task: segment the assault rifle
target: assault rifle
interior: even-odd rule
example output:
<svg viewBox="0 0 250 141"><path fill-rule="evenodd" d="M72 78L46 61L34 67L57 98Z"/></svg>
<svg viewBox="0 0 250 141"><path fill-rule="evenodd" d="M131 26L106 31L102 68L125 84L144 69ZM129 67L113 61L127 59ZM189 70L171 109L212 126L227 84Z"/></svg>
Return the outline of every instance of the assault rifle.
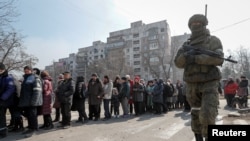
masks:
<svg viewBox="0 0 250 141"><path fill-rule="evenodd" d="M195 47L188 45L183 45L183 48L185 52L192 50L195 52L197 53L195 54L204 54L208 55L212 57L223 59L226 61L233 63L239 63L236 61L231 59L231 56L230 56L227 58L221 57L221 54L219 54L215 52L208 50L200 48Z"/></svg>

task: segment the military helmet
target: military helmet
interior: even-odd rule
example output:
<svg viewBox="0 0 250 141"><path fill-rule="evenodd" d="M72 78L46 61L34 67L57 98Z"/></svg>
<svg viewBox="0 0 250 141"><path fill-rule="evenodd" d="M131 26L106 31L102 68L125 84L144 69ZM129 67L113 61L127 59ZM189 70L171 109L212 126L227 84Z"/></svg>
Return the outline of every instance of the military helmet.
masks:
<svg viewBox="0 0 250 141"><path fill-rule="evenodd" d="M188 23L189 29L190 27L192 22L201 22L204 26L208 25L208 21L206 17L207 16L205 16L201 14L196 14L191 17L190 18Z"/></svg>

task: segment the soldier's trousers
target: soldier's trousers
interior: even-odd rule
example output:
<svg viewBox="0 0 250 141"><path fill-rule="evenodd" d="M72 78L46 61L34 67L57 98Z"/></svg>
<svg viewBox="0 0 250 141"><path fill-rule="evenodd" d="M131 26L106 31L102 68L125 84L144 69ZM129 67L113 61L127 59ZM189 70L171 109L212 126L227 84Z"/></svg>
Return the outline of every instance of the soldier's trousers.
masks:
<svg viewBox="0 0 250 141"><path fill-rule="evenodd" d="M217 81L213 81L202 83L187 83L186 92L187 99L190 104L191 108L191 127L193 132L197 134L202 134L203 137L207 137L207 131L208 125L214 125L215 123L216 116L218 115L218 100L219 102L218 95L218 81L216 80Z"/></svg>

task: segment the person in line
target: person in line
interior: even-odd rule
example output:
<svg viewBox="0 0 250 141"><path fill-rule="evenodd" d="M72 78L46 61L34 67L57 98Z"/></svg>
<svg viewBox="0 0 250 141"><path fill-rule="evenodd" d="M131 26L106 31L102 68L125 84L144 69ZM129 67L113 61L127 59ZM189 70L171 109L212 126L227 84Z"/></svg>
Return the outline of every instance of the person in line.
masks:
<svg viewBox="0 0 250 141"><path fill-rule="evenodd" d="M60 103L62 118L62 122L60 126L57 127L59 128L66 129L70 128L71 124L71 109L73 97L73 95L75 91L75 83L71 76L70 72L67 71L62 74L64 74L64 78L63 82L59 85L58 90L58 98Z"/></svg>
<svg viewBox="0 0 250 141"><path fill-rule="evenodd" d="M98 121L100 117L100 107L103 94L103 88L102 83L97 76L97 74L95 73L91 75L92 77L89 82L88 85L88 95L89 111L89 120L93 120L93 116L94 117L94 121Z"/></svg>
<svg viewBox="0 0 250 141"><path fill-rule="evenodd" d="M134 84L132 90L133 88L133 96L134 106L135 112L135 116L141 115L143 113L142 109L143 103L144 90L143 86L140 82L140 79L137 75L134 79Z"/></svg>
<svg viewBox="0 0 250 141"><path fill-rule="evenodd" d="M60 117L61 113L60 103L58 97L58 89L60 85L60 83L61 85L64 79L64 75L62 74L59 75L56 85L57 84L55 91L54 89L55 97L55 102L53 104L53 108L55 108L55 120L54 118L53 122L57 122L60 121Z"/></svg>
<svg viewBox="0 0 250 141"><path fill-rule="evenodd" d="M120 91L121 87L121 81L120 83L121 79L119 75L117 75L114 80L113 83L113 88L116 88L118 92ZM112 114L114 109L114 105L113 104L115 103L111 102L110 111L111 116Z"/></svg>
<svg viewBox="0 0 250 141"><path fill-rule="evenodd" d="M14 93L13 102L14 104L9 106L8 108L11 115L10 124L6 127L8 127L8 131L11 132L19 132L24 131L23 121L22 112L21 114L21 109L18 107L19 103L21 87L21 83L20 80L18 80L17 76L13 75L14 82L15 88L16 88ZM11 73L10 75L12 75Z"/></svg>
<svg viewBox="0 0 250 141"><path fill-rule="evenodd" d="M132 115L134 111L134 107L133 94L133 89L134 81L132 80L130 75L126 75L125 78L126 76L126 80L128 83L130 92L128 100L128 105L129 103L128 107L129 105L129 114Z"/></svg>
<svg viewBox="0 0 250 141"><path fill-rule="evenodd" d="M121 80L121 85L122 83L121 89L119 93L119 97L122 107L123 112L123 116L121 117L126 118L129 116L128 109L128 101L130 93L130 88L126 77L122 77Z"/></svg>
<svg viewBox="0 0 250 141"><path fill-rule="evenodd" d="M115 118L119 118L119 114L120 114L119 110L120 104L119 97L119 93L117 89L118 88L113 88L112 91L112 95L111 102L114 108L114 116Z"/></svg>
<svg viewBox="0 0 250 141"><path fill-rule="evenodd" d="M72 110L73 106L78 112L79 116L77 121L75 122L77 123L81 123L83 124L88 122L88 118L85 110L85 103L87 95L86 93L87 91L87 86L84 80L84 77L82 76L78 76L76 81L75 90L73 97L73 104L71 108Z"/></svg>
<svg viewBox="0 0 250 141"><path fill-rule="evenodd" d="M162 108L163 98L162 100L163 95L163 91L164 87L163 80L161 79L159 79L156 83L153 90L153 100L155 112L156 115L158 115L162 114Z"/></svg>
<svg viewBox="0 0 250 141"><path fill-rule="evenodd" d="M103 99L104 112L104 116L105 116L103 120L104 120L104 121L109 119L111 118L111 114L109 109L110 107L111 96L112 96L113 83L109 78L107 75L105 75L103 81L103 85L104 83L103 88L104 92Z"/></svg>
<svg viewBox="0 0 250 141"><path fill-rule="evenodd" d="M8 130L6 126L6 113L7 107L8 107L13 104L13 98L15 90L16 89L14 84L14 80L12 76L8 74L8 70L7 72L5 65L2 63L0 63L0 139L3 138L5 138L7 136Z"/></svg>
<svg viewBox="0 0 250 141"><path fill-rule="evenodd" d="M42 91L43 93L43 103L41 107L41 113L43 116L44 124L38 129L43 129L48 130L54 128L54 126L52 120L51 114L52 110L52 95L53 91L52 80L48 72L47 71L43 71L41 72L41 76L43 87Z"/></svg>
<svg viewBox="0 0 250 141"><path fill-rule="evenodd" d="M29 137L33 136L38 129L38 115L37 110L40 105L41 107L43 103L42 84L40 77L36 74L39 73L39 69L36 69L36 71L32 72L32 68L29 66L25 66L24 69L24 78L21 85L21 91L20 96L19 107L22 108L24 115L27 118L28 122L28 130L24 131L25 132L21 133L25 135L25 137Z"/></svg>
<svg viewBox="0 0 250 141"><path fill-rule="evenodd" d="M151 112L150 113L153 111L153 100L152 102L153 94L152 96L153 92L154 84L152 80L149 80L146 87L147 97L147 102L146 106L147 112Z"/></svg>

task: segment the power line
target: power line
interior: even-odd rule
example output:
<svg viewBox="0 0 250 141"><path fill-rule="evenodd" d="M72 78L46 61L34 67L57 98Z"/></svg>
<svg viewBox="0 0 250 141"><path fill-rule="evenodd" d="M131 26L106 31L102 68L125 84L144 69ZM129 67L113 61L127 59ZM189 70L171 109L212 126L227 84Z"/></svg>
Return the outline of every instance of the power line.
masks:
<svg viewBox="0 0 250 141"><path fill-rule="evenodd" d="M250 20L250 18L248 18L243 20L242 20L238 22L225 26L221 28L217 29L213 31L212 32L212 33L220 31L231 27L239 24L247 21Z"/></svg>

